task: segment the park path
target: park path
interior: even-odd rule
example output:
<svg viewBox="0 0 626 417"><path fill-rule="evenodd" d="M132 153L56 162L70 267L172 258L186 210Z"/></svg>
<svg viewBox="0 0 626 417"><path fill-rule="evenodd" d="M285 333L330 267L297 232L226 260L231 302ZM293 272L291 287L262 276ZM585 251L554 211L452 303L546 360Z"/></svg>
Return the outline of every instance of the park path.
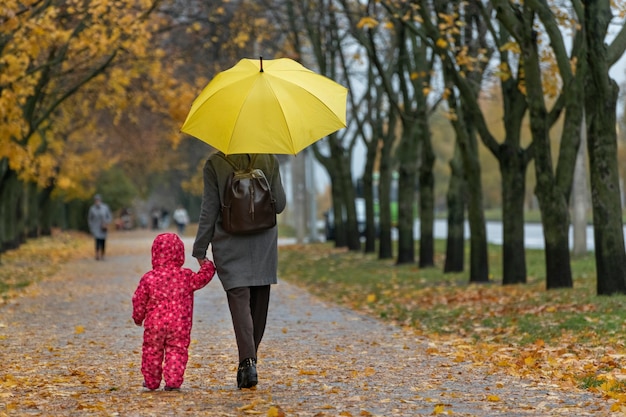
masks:
<svg viewBox="0 0 626 417"><path fill-rule="evenodd" d="M590 393L576 388L565 390L555 385L485 372L481 367L441 355L446 349L402 329L320 301L299 288L282 281L273 289L268 327L259 354L259 386L251 390L236 390L236 349L224 293L217 278L197 293L189 363L182 393L146 392L141 388L140 357L142 331L132 323L130 299L140 276L150 268L150 247L155 231L115 232L108 238L107 260L81 259L68 263L55 275L26 289L23 295L12 300L0 310L0 416L317 416L425 416L432 415L477 416L610 416L610 403ZM184 238L188 254L193 240ZM187 266L196 269L195 260L187 259Z"/></svg>

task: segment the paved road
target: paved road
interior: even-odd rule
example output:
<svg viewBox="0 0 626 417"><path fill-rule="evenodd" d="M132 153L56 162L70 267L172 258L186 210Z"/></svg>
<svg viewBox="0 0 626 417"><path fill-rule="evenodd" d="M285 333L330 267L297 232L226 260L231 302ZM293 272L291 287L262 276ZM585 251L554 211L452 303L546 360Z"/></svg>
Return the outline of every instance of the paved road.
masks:
<svg viewBox="0 0 626 417"><path fill-rule="evenodd" d="M109 255L103 263L87 258L67 264L59 274L28 289L23 297L17 298L0 310L0 416L182 416L210 416L279 415L279 410L290 416L427 416L440 411L457 416L610 416L609 403L587 392L576 389L563 390L549 382L539 383L503 375L489 374L479 367L429 353L434 349L444 353L447 346L433 346L429 341L398 328L322 302L284 281L274 287L269 322L259 361L259 384L256 390L237 390L235 384L236 350L224 294L217 278L197 294L190 360L182 393L144 392L141 387L140 360L141 329L134 326L130 318L130 298L139 278L150 266L149 249L154 232L114 233L109 240ZM191 239L184 240L190 253Z"/></svg>
<svg viewBox="0 0 626 417"><path fill-rule="evenodd" d="M531 223L527 222L524 226L524 237L525 247L531 249L543 249L545 246L543 228L541 223ZM493 221L489 221L485 223L488 243L499 245L503 245L503 227L501 222ZM441 219L437 219L434 223L434 237L438 239L447 239L447 220ZM593 226L589 225L586 229L586 246L588 251L594 251L595 244L594 237ZM417 241L420 235L419 231L420 224L419 219L414 222L414 236ZM573 245L573 228L570 224L569 233L570 249ZM470 237L469 223L465 221L465 233L466 239ZM626 224L624 227L624 238L626 243Z"/></svg>

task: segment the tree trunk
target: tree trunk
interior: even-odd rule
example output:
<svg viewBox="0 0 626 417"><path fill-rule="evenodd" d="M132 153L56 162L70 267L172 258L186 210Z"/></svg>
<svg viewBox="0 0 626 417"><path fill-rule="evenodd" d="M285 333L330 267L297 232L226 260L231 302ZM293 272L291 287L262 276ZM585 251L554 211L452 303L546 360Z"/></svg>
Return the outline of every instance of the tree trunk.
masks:
<svg viewBox="0 0 626 417"><path fill-rule="evenodd" d="M360 233L358 228L358 224L356 214L356 198L354 186L352 180L350 163L348 158L343 167L341 181L343 184L342 189L344 194L347 198L345 199L346 209L347 246L349 250L356 251L361 251L361 246Z"/></svg>
<svg viewBox="0 0 626 417"><path fill-rule="evenodd" d="M365 228L365 240L364 253L374 253L376 249L376 235L377 233L375 221L373 183L374 162L376 158L377 144L379 143L373 139L367 146L367 153L364 172L362 181L363 189L363 195L365 202L366 211Z"/></svg>
<svg viewBox="0 0 626 417"><path fill-rule="evenodd" d="M460 99L451 94L448 100L449 105L456 114L456 120L452 122L456 135L457 145L460 151L463 172L465 179L469 227L470 231L470 282L489 282L489 272L487 238L483 206L483 195L480 164L476 137L474 127L478 121L472 118L470 108L476 103L475 94L465 95ZM453 79L453 68L445 66L446 79Z"/></svg>
<svg viewBox="0 0 626 417"><path fill-rule="evenodd" d="M522 46L524 70L526 78L527 98L530 117L530 126L534 149L536 184L535 192L538 199L541 212L544 234L546 266L546 285L548 289L566 287L572 287L572 278L568 240L569 218L566 190L559 188L553 168L548 116L545 105L540 66L540 60L536 38L533 34L533 24L529 23L523 28L525 32ZM532 15L532 11L525 9L525 15ZM527 21L531 22L530 16Z"/></svg>
<svg viewBox="0 0 626 417"><path fill-rule="evenodd" d="M544 233L545 248L546 270L547 277L546 284L546 289L567 288L573 287L568 237L569 225L567 213L567 205L557 196L553 196L546 202L546 198L540 199L540 203Z"/></svg>
<svg viewBox="0 0 626 417"><path fill-rule="evenodd" d="M581 133L581 141L576 159L573 188L570 202L572 215L573 235L573 245L572 254L575 256L581 256L587 254L587 221L589 194L587 179L587 151L586 130Z"/></svg>
<svg viewBox="0 0 626 417"><path fill-rule="evenodd" d="M6 250L7 243L9 240L9 223L12 223L9 212L9 199L8 194L9 175L10 173L8 165L8 158L0 158L0 254Z"/></svg>
<svg viewBox="0 0 626 417"><path fill-rule="evenodd" d="M447 223L448 227L444 273L457 272L462 272L464 268L465 240L464 231L464 220L465 204L466 198L465 193L466 185L463 176L463 170L460 149L457 141L452 159L450 162L451 175L449 181L447 196L448 219Z"/></svg>
<svg viewBox="0 0 626 417"><path fill-rule="evenodd" d="M471 127L471 122L466 119L464 125L466 130L463 135L459 136L461 139L460 144L463 156L463 167L466 177L466 181L468 188L468 217L470 232L470 282L489 282L489 268L486 229L483 206L483 197L480 165L476 137Z"/></svg>
<svg viewBox="0 0 626 417"><path fill-rule="evenodd" d="M398 149L398 159L399 163L398 178L398 251L397 264L415 263L414 215L415 203L415 194L417 163L417 140L413 133L415 129L415 127L403 122L404 127L402 141Z"/></svg>
<svg viewBox="0 0 626 417"><path fill-rule="evenodd" d="M434 266L434 178L433 169L435 161L435 157L432 146L430 134L426 118L427 114L424 112L420 114L422 122L420 128L421 160L419 171L419 185L420 229L419 252L419 266L422 268Z"/></svg>
<svg viewBox="0 0 626 417"><path fill-rule="evenodd" d="M381 147L381 151L379 171L378 197L379 201L379 250L378 259L389 259L393 258L393 249L391 232L392 228L391 205L391 195L392 167L390 162L391 156L391 145Z"/></svg>
<svg viewBox="0 0 626 417"><path fill-rule="evenodd" d="M502 176L502 196L503 252L502 256L503 262L503 284L517 284L526 282L526 265L524 239L524 208L526 163L522 152L518 152L517 148L503 144L501 147L499 163Z"/></svg>
<svg viewBox="0 0 626 417"><path fill-rule="evenodd" d="M16 248L26 240L26 228L25 221L26 215L24 211L24 185L17 177L17 173L9 168L5 172L0 185L0 215L0 223L2 226L0 229L0 252Z"/></svg>
<svg viewBox="0 0 626 417"><path fill-rule="evenodd" d="M571 288L573 284L570 261L570 255L568 242L569 222L568 206L564 195L556 188L552 177L549 147L545 143L541 146L536 146L535 166L537 182L536 192L541 212L545 246L546 270L546 284L548 289L559 288ZM549 141L546 130L542 139L540 132L533 133L533 141ZM540 152L541 147L545 150Z"/></svg>
<svg viewBox="0 0 626 417"><path fill-rule="evenodd" d="M347 231L346 224L343 218L346 209L345 206L345 201L340 184L333 182L331 184L332 201L333 203L332 207L334 222L333 221L334 235L334 246L337 248L347 247Z"/></svg>
<svg viewBox="0 0 626 417"><path fill-rule="evenodd" d="M65 220L64 221L67 229L80 230L87 232L89 232L87 220L89 207L89 204L80 200L72 200L72 201L65 203L63 211Z"/></svg>
<svg viewBox="0 0 626 417"><path fill-rule="evenodd" d="M28 238L35 238L39 236L39 219L41 206L40 208L38 204L38 197L39 191L35 183L30 182L24 185L25 193L24 203L25 221L25 231Z"/></svg>
<svg viewBox="0 0 626 417"><path fill-rule="evenodd" d="M53 221L56 214L55 206L57 206L51 196L54 189L52 185L39 192L37 198L39 209L40 207L38 218L38 232L40 236L47 236L51 235Z"/></svg>
<svg viewBox="0 0 626 417"><path fill-rule="evenodd" d="M585 0L585 27L587 31L589 77L587 85L586 107L588 118L588 144L593 213L595 254L597 277L597 291L601 296L616 293L626 293L626 255L623 231L618 168L617 162L616 107L618 88L614 80L609 77L605 39L611 16L609 1L595 1Z"/></svg>
<svg viewBox="0 0 626 417"><path fill-rule="evenodd" d="M333 202L332 210L334 215L335 247L347 247L351 250L360 250L360 238L356 219L355 196L355 190L352 181L350 158L350 152L345 151L335 135L331 135L329 139L330 157L324 157L315 146L311 148L314 152L317 159L326 169L331 179L331 190Z"/></svg>
<svg viewBox="0 0 626 417"><path fill-rule="evenodd" d="M344 209L340 216L345 219L345 243L349 250L361 250L360 234L358 228L356 213L355 198L356 198L354 185L352 179L350 158L336 140L331 139L331 147L332 159L335 165L335 171L338 175L332 180L338 182Z"/></svg>
<svg viewBox="0 0 626 417"><path fill-rule="evenodd" d="M293 201L294 225L296 233L297 242L300 244L304 243L306 235L307 213L306 207L305 170L305 158L301 156L291 159L292 183Z"/></svg>

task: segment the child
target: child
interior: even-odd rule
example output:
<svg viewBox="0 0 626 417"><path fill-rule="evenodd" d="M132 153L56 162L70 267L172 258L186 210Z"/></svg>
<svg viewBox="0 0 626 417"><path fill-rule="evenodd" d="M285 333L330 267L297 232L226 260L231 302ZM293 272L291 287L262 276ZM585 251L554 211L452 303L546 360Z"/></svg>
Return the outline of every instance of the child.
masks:
<svg viewBox="0 0 626 417"><path fill-rule="evenodd" d="M183 268L185 258L183 242L175 233L163 233L156 237L152 246L152 270L143 275L132 298L133 308L132 318L138 326L144 325L144 333L141 371L144 377L144 387L154 390L159 388L163 376L166 391L179 390L182 384L188 358L188 352L192 323L194 292L210 282L215 273L214 263L207 260L201 267L198 273L194 273L191 269Z"/></svg>

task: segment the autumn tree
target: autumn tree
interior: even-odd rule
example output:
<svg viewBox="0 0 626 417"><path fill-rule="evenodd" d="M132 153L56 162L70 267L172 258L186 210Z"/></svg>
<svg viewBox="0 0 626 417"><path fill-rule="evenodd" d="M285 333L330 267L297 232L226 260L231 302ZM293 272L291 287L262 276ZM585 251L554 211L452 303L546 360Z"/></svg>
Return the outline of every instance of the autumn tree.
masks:
<svg viewBox="0 0 626 417"><path fill-rule="evenodd" d="M89 124L83 123L85 115L112 108L121 111L129 98L119 93L143 73L136 71L152 50L148 47L155 24L149 19L157 3L148 1L98 2L63 2L32 0L27 2L5 1L0 38L0 64L3 76L0 80L0 105L4 110L0 127L0 196L3 226L0 240L5 247L19 244L25 236L46 232L50 224L42 224L40 207L45 207L52 190L79 184L93 170L80 168L95 163L88 158L74 158L73 162L77 164L73 169L65 169L62 163L67 157L70 127L62 122L73 123L83 131L84 155L98 156L86 150L100 139L93 116ZM99 93L98 100L83 99L70 102L87 84L104 79L108 80L106 90ZM106 73L117 64L126 65L123 73ZM90 193L83 188L83 195Z"/></svg>
<svg viewBox="0 0 626 417"><path fill-rule="evenodd" d="M377 227L378 241L378 259L389 259L393 257L391 200L391 185L393 173L397 168L397 160L395 156L400 125L397 108L392 103L396 101L388 97L390 90L395 94L389 84L394 71L397 38L391 31L385 29L377 23L385 18L384 11L377 8L373 2L363 5L358 3L342 1L343 13L349 24L349 31L359 45L350 47L356 49L351 58L358 63L362 62L366 69L365 85L357 84L357 88L352 90L352 100L356 103L365 103L365 107L352 105L352 115L357 120L362 119L369 128L369 133L362 129L361 138L367 149L367 157L364 187L372 186L366 178L378 177L376 192L378 200L378 223ZM374 202L365 201L369 211L373 211ZM353 96L364 90L362 99L355 100ZM368 212L368 222L373 223ZM372 232L368 230L368 242Z"/></svg>
<svg viewBox="0 0 626 417"><path fill-rule="evenodd" d="M451 60L443 59L444 81L450 80L450 75L459 71L465 72L469 62L468 45L480 45L480 43L471 41L472 29L462 33L459 28L458 20L454 17L460 15L462 7L458 4L439 2L412 5L419 19L406 18L409 14L394 8L394 3L390 2L386 5L392 14L404 16L402 23L412 35L435 53L439 54L448 49L448 45L455 45L449 48L456 51L452 53L457 55L460 63L459 68L455 68L456 57ZM471 248L470 281L488 281L488 264L486 246L486 234L482 200L482 188L480 174L480 166L478 160L478 151L474 128L460 106L450 100L456 100L456 96L449 91L444 94L453 110L452 123L457 134L457 139L460 151L459 158L462 162L466 183L471 191L467 195L469 202L469 211L471 234ZM456 238L462 238L462 233L456 233ZM456 218L462 224L462 215ZM451 228L451 232L458 231L458 228ZM471 27L471 16L467 23ZM481 78L480 71L474 72ZM470 7L463 11L468 14ZM446 9L446 4L450 5L450 10ZM477 32L481 37L482 30ZM460 192L462 188L454 188ZM456 175L461 172L456 170ZM460 243L457 247L462 248Z"/></svg>
<svg viewBox="0 0 626 417"><path fill-rule="evenodd" d="M282 21L279 32L283 33L282 44L284 53L323 75L345 85L348 75L341 72L345 65L342 61L345 34L341 27L341 16L331 2L309 2L300 0L283 2L281 7L276 7L274 13L280 13L281 19L275 17L274 21ZM331 180L331 190L333 202L332 208L335 225L335 246L346 247L350 250L361 250L361 245L356 213L356 191L352 175L351 162L354 148L358 138L358 133L349 129L345 129L328 136L325 140L315 143L310 147L316 158L327 171Z"/></svg>
<svg viewBox="0 0 626 417"><path fill-rule="evenodd" d="M380 78L391 107L398 118L400 126L398 143L394 158L397 164L398 180L398 264L415 262L414 231L415 209L419 206L420 226L420 240L419 265L425 267L434 265L434 244L433 233L434 211L434 184L433 167L435 159L433 151L428 119L434 107L428 102L430 91L430 80L435 59L430 48L418 37L412 36L403 23L406 19L411 20L413 12L410 7L396 13L390 10L386 4L380 3L387 11L381 23L372 17L377 15L371 3L369 10L361 10L361 18L356 28L366 33L365 35L355 32L355 36L368 52L368 58L374 65ZM388 56L377 48L374 31L386 32L388 38L392 40L393 54ZM416 189L419 189L419 204L416 204Z"/></svg>
<svg viewBox="0 0 626 417"><path fill-rule="evenodd" d="M489 5L483 6L481 2L468 2L456 14L443 8L437 14L448 17L451 23L439 26L463 34L464 43L459 44L458 37L449 33L445 38L431 25L429 34L436 46L438 39L442 43L455 45L462 53L452 54L444 49L441 54L444 62L444 70L453 86L457 90L462 101L460 105L454 105L454 121L459 141L466 135L457 125L472 126L486 147L498 161L502 179L502 199L503 245L502 258L504 284L526 282L524 235L524 216L523 211L526 169L532 157L531 149L525 150L521 145L522 120L526 112L526 101L519 87L519 71L513 71L512 67L516 61L510 55L506 29L497 26L491 15ZM500 141L494 136L481 107L481 87L491 82L499 81L504 105L504 118L505 138ZM491 64L491 56L496 47L499 53L496 76L489 79L486 74L487 64ZM462 229L457 226L456 233L462 237ZM461 154L466 154L468 147L463 145ZM437 4L451 7L450 3L442 2ZM473 208L482 212L482 205ZM451 90L450 97L454 98L455 94ZM475 194L472 190L469 200ZM470 217L472 208L470 204Z"/></svg>
<svg viewBox="0 0 626 417"><path fill-rule="evenodd" d="M438 17L437 29L431 25L425 24L434 45L442 57L445 86L449 91L446 95L451 111L451 123L454 128L463 166L464 181L468 189L467 195L468 217L470 229L470 282L484 282L489 280L489 264L487 254L487 238L483 204L483 193L477 136L480 121L475 116L479 99L480 87L483 82L485 69L493 52L493 47L487 43L487 27L479 11L477 2L451 2L435 1L434 11ZM464 83L459 90L463 93L457 95L451 91L457 83ZM431 16L426 7L422 7L421 12L424 19ZM461 226L457 224L452 230L459 230ZM465 195L455 197L461 201Z"/></svg>
<svg viewBox="0 0 626 417"><path fill-rule="evenodd" d="M364 253L372 253L376 252L376 243L380 237L379 254L381 259L392 258L391 245L391 230L389 204L389 188L384 188L391 183L386 178L381 181L381 167L390 172L388 166L390 157L389 146L385 149L383 145L393 139L385 123L388 110L385 100L384 88L376 75L375 69L370 62L367 66L362 80L357 77L355 71L351 70L354 59L360 52L350 54L343 50L339 50L340 61L343 73L349 73L353 75L345 79L346 86L351 93L348 97L350 104L349 108L353 126L355 126L356 133L365 146L366 152L362 176L360 182L362 197L365 203L366 214L364 238L365 236ZM374 218L376 214L374 191L375 183L374 175L378 175L379 196L378 205L378 219Z"/></svg>
<svg viewBox="0 0 626 417"><path fill-rule="evenodd" d="M586 59L589 73L585 83L585 109L587 121L588 147L592 198L597 284L597 293L603 295L626 292L626 255L624 240L617 154L616 116L618 89L616 82L609 76L609 68L623 54L626 47L626 27L623 26L611 44L607 47L606 40L612 14L609 0L592 1L584 0L583 27L588 45L586 49L587 55L581 58ZM626 13L624 7L621 11L623 18Z"/></svg>
<svg viewBox="0 0 626 417"><path fill-rule="evenodd" d="M572 283L568 237L569 219L568 208L575 158L580 136L576 129L580 128L582 95L580 80L574 76L575 68L570 62L576 63L576 54L580 54L580 47L574 48L570 58L564 47L563 35L558 32L556 19L548 19L552 12L539 2L531 2L520 5L499 1L495 3L498 18L520 47L521 52L520 57L524 79L523 90L528 101L535 162L535 171L537 182L536 192L541 210L545 241L547 288L571 287ZM545 54L554 54L563 84L567 86L563 96L569 106L566 115L566 123L568 127L562 137L557 170L553 168L550 134L552 116L548 109L546 88L554 88L554 83L545 82L546 73L542 69ZM538 12L534 7L541 8L544 13L540 14L548 21L547 33L553 49L545 48L540 36L535 27ZM561 110L558 100L552 114Z"/></svg>
<svg viewBox="0 0 626 417"><path fill-rule="evenodd" d="M603 109L605 117L615 114L615 100L611 99L608 78L608 67L611 60L602 55L604 40L606 36L608 1L593 13L579 1L571 1L571 9L564 9L543 1L533 0L520 5L495 1L499 19L507 28L520 46L525 78L525 91L529 105L534 150L537 185L536 192L541 210L545 237L547 288L568 287L572 285L568 239L569 220L568 205L577 151L580 141L583 110L589 113L592 109L583 107L583 103L598 95L597 91L592 92L585 85L589 76L601 84L608 103L613 103L611 110ZM603 234L601 229L596 236L596 253L598 266L608 261L604 256L602 247L612 247L610 264L623 259L623 237L619 239L622 248L612 245L617 242L616 232L622 235L621 227L614 227L621 222L621 211L615 209L616 200L600 190L606 186L615 189L616 167L610 161L615 159L615 152L602 153L615 148L615 134L598 133L616 129L614 120L605 119L594 129L594 122L588 119L588 139L596 144L589 143L591 181L594 206L594 219L605 223L613 221L612 232ZM550 122L562 108L564 112L563 128L556 167L553 166L551 147L549 135ZM554 62L554 74L558 77L557 82L548 82L542 75L541 67L548 56L553 57L547 62ZM549 112L544 98L556 87L560 85L562 93ZM568 32L573 41L569 52L564 37ZM590 152L599 150L603 156L601 164ZM623 51L623 47L619 46L613 50L619 56ZM596 209L603 213L602 220L597 220ZM549 47L544 46L543 39L550 39ZM597 206L612 207L609 211L604 211ZM622 277L612 281L623 281L623 272L616 272ZM604 279L599 272L598 281Z"/></svg>

